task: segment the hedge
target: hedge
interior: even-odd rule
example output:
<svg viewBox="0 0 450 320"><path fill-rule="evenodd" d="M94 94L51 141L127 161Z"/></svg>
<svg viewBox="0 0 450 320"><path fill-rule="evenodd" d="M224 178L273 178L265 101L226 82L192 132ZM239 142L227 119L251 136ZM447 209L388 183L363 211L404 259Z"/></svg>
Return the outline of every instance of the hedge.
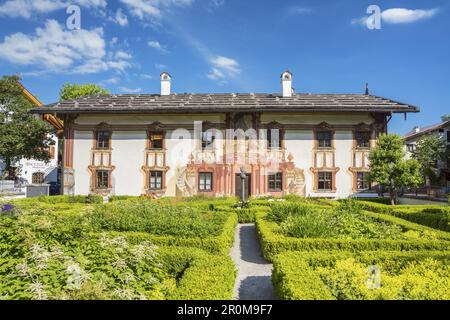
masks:
<svg viewBox="0 0 450 320"><path fill-rule="evenodd" d="M106 233L112 236L123 236L132 243L139 243L146 240L151 242L159 246L165 246L188 247L202 249L211 253L222 254L228 254L229 250L233 244L235 228L238 222L237 214L231 213L225 223L222 232L219 236L214 236L203 238L183 238L175 236L160 236L142 232L122 232L112 231Z"/></svg>
<svg viewBox="0 0 450 320"><path fill-rule="evenodd" d="M11 202L22 204L26 204L39 202L49 204L73 203L83 203L87 204L92 203L97 203L95 204L103 203L103 196L93 195L84 196L78 195L71 196L65 195L61 195L59 196L41 196L34 198L27 198L14 200Z"/></svg>
<svg viewBox="0 0 450 320"><path fill-rule="evenodd" d="M367 210L379 213L388 214L413 222L433 228L445 231L450 231L450 206L436 206L418 205L414 206L402 205L394 206L366 201L357 201Z"/></svg>
<svg viewBox="0 0 450 320"><path fill-rule="evenodd" d="M423 251L393 252L367 251L356 254L350 252L328 251L319 251L317 252L286 252L276 256L273 264L272 279L276 292L278 298L285 300L335 300L336 297L330 289L322 280L319 275L314 269L318 266L334 266L337 260L352 258L367 265L374 265L384 262L393 262L393 265L398 265L404 262L411 262L431 258L442 261L446 264L450 259L450 251ZM346 279L350 284L351 279Z"/></svg>
<svg viewBox="0 0 450 320"><path fill-rule="evenodd" d="M160 247L159 254L167 271L178 279L175 290L168 295L168 300L230 300L233 296L233 291L236 275L236 271L235 266L231 258L227 255L217 255L209 254L201 250L189 248L174 248Z"/></svg>
<svg viewBox="0 0 450 320"><path fill-rule="evenodd" d="M415 250L450 250L450 234L423 226L392 216L370 212L365 213L376 219L387 221L397 224L406 230L412 230L425 232L436 237L436 239L430 240L415 239L407 240L394 240L388 239L384 240L372 239L343 239L321 238L300 238L286 237L279 232L279 227L276 223L269 221L265 218L265 214L257 214L255 219L256 223L257 231L261 244L264 256L267 260L272 261L277 254L287 251L303 251L326 250L362 251L379 250L396 250L400 251Z"/></svg>

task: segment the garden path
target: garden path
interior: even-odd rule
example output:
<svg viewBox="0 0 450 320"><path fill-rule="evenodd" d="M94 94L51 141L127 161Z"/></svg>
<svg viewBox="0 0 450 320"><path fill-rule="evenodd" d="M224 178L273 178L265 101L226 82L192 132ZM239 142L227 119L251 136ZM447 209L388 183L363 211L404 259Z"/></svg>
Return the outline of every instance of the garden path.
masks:
<svg viewBox="0 0 450 320"><path fill-rule="evenodd" d="M273 286L271 280L272 264L266 260L263 256L260 244L256 232L256 228L254 224L239 224L236 230L234 244L230 254L236 265L238 272L234 290L234 299L239 300L272 300L276 299Z"/></svg>

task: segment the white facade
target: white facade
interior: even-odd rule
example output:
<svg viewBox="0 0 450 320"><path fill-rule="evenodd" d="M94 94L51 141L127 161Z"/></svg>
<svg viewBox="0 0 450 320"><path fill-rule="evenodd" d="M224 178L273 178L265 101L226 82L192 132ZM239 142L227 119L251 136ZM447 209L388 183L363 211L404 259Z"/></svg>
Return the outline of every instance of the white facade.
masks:
<svg viewBox="0 0 450 320"><path fill-rule="evenodd" d="M269 152L276 153L282 160L279 165L273 167L257 164L229 164L224 160L225 146L224 139L215 139L213 151L201 151L201 141L195 139L194 122L201 121L219 129L226 138L226 114L172 115L168 114L140 115L79 115L71 125L73 129L73 156L70 181L65 193L85 195L95 193L114 195L140 195L154 193L148 186L150 177L148 172L152 167L157 171L163 171L163 185L160 190L154 191L160 196L183 196L202 193L210 195L235 195L237 186L235 175L244 167L251 181L250 195L255 196L295 194L318 197L343 198L359 193L355 188L356 171L368 172L368 163L367 156L370 148L355 149L354 133L359 130L369 131L371 147L374 147L374 137L381 132L380 125L367 113L357 113L336 114L328 113L300 113L296 114L262 113L258 119L258 127L267 127L275 122L284 133L280 148ZM316 130L329 130L332 134L332 147L323 149L317 148ZM149 150L149 132L159 132L164 134L164 148L160 151ZM96 150L96 131L106 131L111 133L109 150ZM317 190L318 173L323 171L332 174L332 187L327 190ZM203 172L212 173L213 189L206 191L199 190L199 174ZM103 170L109 171L109 185L101 190L96 188L97 172ZM279 171L282 176L282 190L270 190L269 175ZM194 164L193 159L199 157L207 158L211 154L223 163L201 161Z"/></svg>

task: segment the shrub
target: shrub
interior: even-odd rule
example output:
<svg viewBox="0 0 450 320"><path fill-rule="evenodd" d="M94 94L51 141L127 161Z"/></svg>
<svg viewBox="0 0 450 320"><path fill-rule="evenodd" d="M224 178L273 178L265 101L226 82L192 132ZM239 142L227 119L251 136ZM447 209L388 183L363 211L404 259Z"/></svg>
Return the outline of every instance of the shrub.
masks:
<svg viewBox="0 0 450 320"><path fill-rule="evenodd" d="M367 251L356 254L348 252L325 251L308 253L288 252L279 255L275 258L272 278L279 299L298 300L308 300L313 299L324 300L335 299L354 300L393 299L397 300L416 299L443 299L448 300L450 296L448 290L450 275L450 252L446 251L440 252L413 252L376 252ZM369 266L376 266L381 272L381 282L369 272Z"/></svg>
<svg viewBox="0 0 450 320"><path fill-rule="evenodd" d="M361 205L367 210L379 213L389 214L409 221L433 228L445 231L450 231L450 207L444 206L410 205L400 205L394 206L364 201L360 201Z"/></svg>
<svg viewBox="0 0 450 320"><path fill-rule="evenodd" d="M435 230L406 221L402 219L391 216L369 212L364 213L371 218L382 222L386 224L396 225L396 228L401 228L403 232L400 239L368 238L349 239L345 238L302 238L290 237L283 234L279 224L271 221L263 214L256 214L256 223L257 229L264 255L270 261L274 258L276 254L287 251L337 250L354 251L387 250L397 250L401 251L412 250L448 250L450 247L450 235L446 232Z"/></svg>

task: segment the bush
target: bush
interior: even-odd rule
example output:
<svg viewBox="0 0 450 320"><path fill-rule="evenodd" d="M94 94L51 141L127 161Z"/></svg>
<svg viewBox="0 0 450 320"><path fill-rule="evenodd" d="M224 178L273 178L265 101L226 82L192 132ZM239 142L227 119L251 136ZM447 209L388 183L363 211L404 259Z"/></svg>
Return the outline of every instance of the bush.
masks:
<svg viewBox="0 0 450 320"><path fill-rule="evenodd" d="M98 204L103 203L103 196L93 195L84 196L76 195L74 196L62 195L59 196L40 196L36 198L29 198L14 200L15 203L24 204L30 204L41 203L50 204L75 203L94 204Z"/></svg>
<svg viewBox="0 0 450 320"><path fill-rule="evenodd" d="M388 214L413 222L433 228L445 231L450 231L450 207L444 206L410 205L400 205L394 206L364 201L359 201L363 207L367 210L379 213Z"/></svg>
<svg viewBox="0 0 450 320"><path fill-rule="evenodd" d="M376 299L405 300L439 299L448 300L450 296L448 289L450 282L450 252L446 251L442 252L389 252L369 251L356 254L347 252L325 251L308 253L288 252L279 255L275 258L272 278L278 298L288 300L328 300L332 299L347 300L372 300ZM369 272L369 266L376 266L381 272L381 280Z"/></svg>
<svg viewBox="0 0 450 320"><path fill-rule="evenodd" d="M256 226L265 258L272 261L276 254L287 251L337 250L352 251L391 250L397 250L401 251L412 250L448 250L450 247L450 234L412 223L396 217L370 212L365 212L366 215L373 219L378 220L386 224L394 224L403 230L402 239L368 239L364 238L354 239L330 238L302 238L290 237L283 234L279 224L271 221L263 214L256 214Z"/></svg>
<svg viewBox="0 0 450 320"><path fill-rule="evenodd" d="M232 299L236 274L236 270L233 262L229 256L225 255L212 255L199 250L180 248L163 248L159 251L166 270L177 280L177 285L175 289L169 293L167 298L173 300L228 300Z"/></svg>

